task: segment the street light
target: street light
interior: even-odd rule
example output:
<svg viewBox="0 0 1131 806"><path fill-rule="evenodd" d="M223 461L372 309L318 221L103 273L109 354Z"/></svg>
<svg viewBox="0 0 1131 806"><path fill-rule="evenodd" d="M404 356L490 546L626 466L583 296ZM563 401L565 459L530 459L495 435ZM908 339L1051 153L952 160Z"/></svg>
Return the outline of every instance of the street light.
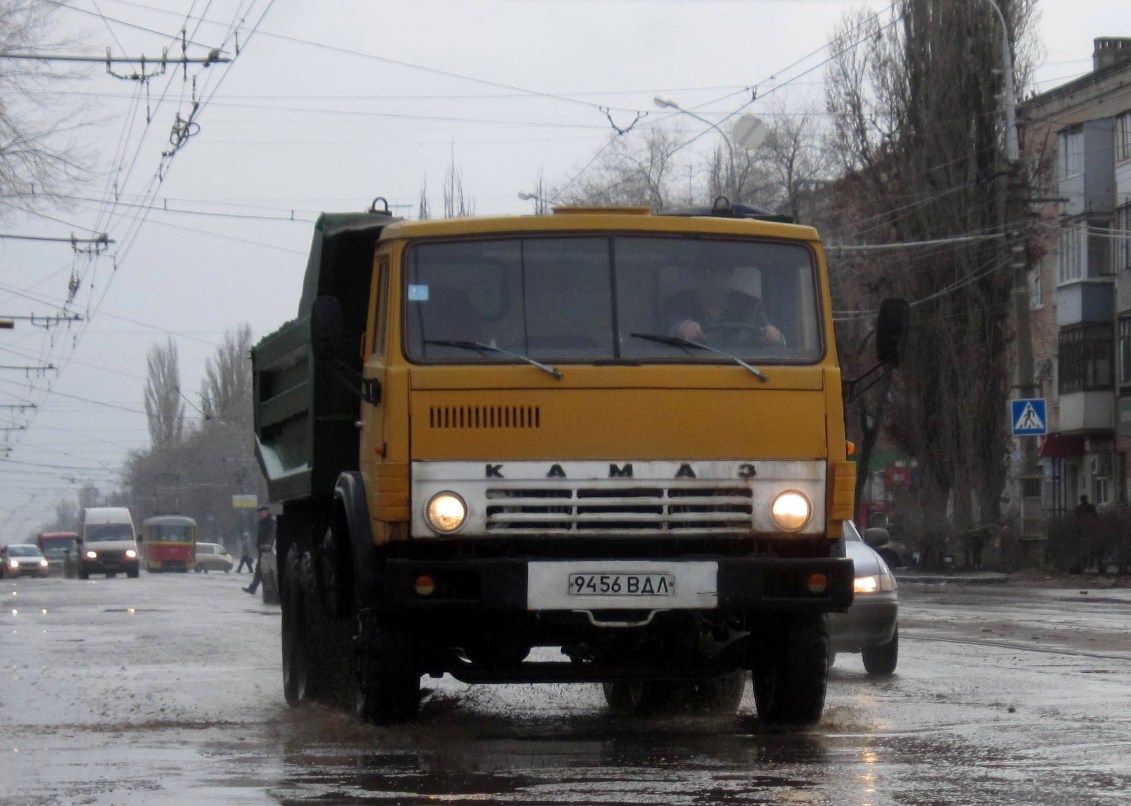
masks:
<svg viewBox="0 0 1131 806"><path fill-rule="evenodd" d="M737 193L737 178L733 145L724 130L716 124L692 111L682 107L675 101L665 96L654 96L654 104L660 109L671 109L690 116L706 124L718 132L727 146L729 159L729 169L727 195L732 204L737 201L735 197Z"/></svg>
<svg viewBox="0 0 1131 806"><path fill-rule="evenodd" d="M1010 44L1008 27L1004 16L996 0L985 0L993 9L1002 27L1002 62L1004 99L1005 103L1006 147L1006 155L1010 163L1016 163L1019 159L1019 146L1017 134L1015 114L1016 100Z"/></svg>
<svg viewBox="0 0 1131 806"><path fill-rule="evenodd" d="M525 200L534 201L536 205L536 212L541 213L545 212L545 208L562 205L557 201L548 199L536 193L524 192L518 192L517 196L521 200Z"/></svg>

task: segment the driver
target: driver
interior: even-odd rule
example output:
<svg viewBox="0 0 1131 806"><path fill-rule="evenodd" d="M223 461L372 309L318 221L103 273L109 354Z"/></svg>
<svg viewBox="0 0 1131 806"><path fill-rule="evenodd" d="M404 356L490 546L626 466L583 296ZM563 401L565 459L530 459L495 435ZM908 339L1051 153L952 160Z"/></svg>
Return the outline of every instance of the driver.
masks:
<svg viewBox="0 0 1131 806"><path fill-rule="evenodd" d="M690 341L701 342L707 340L712 329L723 330L730 326L735 330L747 330L755 335L762 345L784 345L785 339L780 330L768 321L761 299L732 287L733 267L710 266L701 271L699 287L678 292L667 299L661 307L661 319L671 334Z"/></svg>

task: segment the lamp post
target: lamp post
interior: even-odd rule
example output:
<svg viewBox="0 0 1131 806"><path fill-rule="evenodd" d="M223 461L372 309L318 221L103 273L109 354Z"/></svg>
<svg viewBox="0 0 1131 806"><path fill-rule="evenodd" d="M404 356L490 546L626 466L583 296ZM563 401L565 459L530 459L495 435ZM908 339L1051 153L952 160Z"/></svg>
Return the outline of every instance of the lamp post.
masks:
<svg viewBox="0 0 1131 806"><path fill-rule="evenodd" d="M521 200L527 200L535 202L535 213L542 214L546 212L548 208L561 205L560 203L546 198L536 193L526 192L518 192L517 196Z"/></svg>
<svg viewBox="0 0 1131 806"><path fill-rule="evenodd" d="M675 101L664 96L654 96L654 104L661 109L671 109L690 116L706 124L718 132L727 146L729 159L729 167L727 195L732 204L737 201L735 197L737 193L737 177L733 144L723 129L713 122L688 109L682 107Z"/></svg>
<svg viewBox="0 0 1131 806"><path fill-rule="evenodd" d="M996 0L985 0L994 11L1001 25L1002 31L1002 61L1004 100L1005 104L1006 150L1007 160L1011 163L1015 163L1020 159L1016 122L1016 99L1012 61L1008 27L1004 16Z"/></svg>

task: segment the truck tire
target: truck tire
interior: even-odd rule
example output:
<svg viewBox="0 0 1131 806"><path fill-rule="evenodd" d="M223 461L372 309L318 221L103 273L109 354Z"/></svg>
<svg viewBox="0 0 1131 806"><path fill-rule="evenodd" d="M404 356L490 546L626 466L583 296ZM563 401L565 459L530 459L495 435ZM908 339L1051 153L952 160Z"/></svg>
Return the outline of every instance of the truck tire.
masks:
<svg viewBox="0 0 1131 806"><path fill-rule="evenodd" d="M754 695L759 720L766 723L794 726L806 726L818 723L823 710L827 680L829 643L827 616L820 614L793 616L776 627L759 656L752 659L751 669Z"/></svg>
<svg viewBox="0 0 1131 806"><path fill-rule="evenodd" d="M659 681L614 681L601 684L607 705L614 713L624 715L642 715L659 713L671 707L676 698L676 684Z"/></svg>
<svg viewBox="0 0 1131 806"><path fill-rule="evenodd" d="M872 676L891 676L895 671L898 660L898 628L897 626L890 641L878 647L862 649L862 660L867 673Z"/></svg>
<svg viewBox="0 0 1131 806"><path fill-rule="evenodd" d="M284 696L287 703L294 706L314 700L313 679L311 675L311 661L307 636L307 614L304 587L302 583L301 562L297 546L292 545L287 554L284 565L285 582L283 586L285 593L282 603L281 636Z"/></svg>
<svg viewBox="0 0 1131 806"><path fill-rule="evenodd" d="M734 715L741 703L745 690L746 673L742 669L711 679L696 682L687 686L686 701L693 712L704 715L719 716L729 716Z"/></svg>
<svg viewBox="0 0 1131 806"><path fill-rule="evenodd" d="M363 626L357 642L358 659L355 686L355 712L359 719L379 725L390 725L414 722L419 714L420 688L420 670L417 664L416 649L411 632L406 625L394 617L386 617L362 619Z"/></svg>

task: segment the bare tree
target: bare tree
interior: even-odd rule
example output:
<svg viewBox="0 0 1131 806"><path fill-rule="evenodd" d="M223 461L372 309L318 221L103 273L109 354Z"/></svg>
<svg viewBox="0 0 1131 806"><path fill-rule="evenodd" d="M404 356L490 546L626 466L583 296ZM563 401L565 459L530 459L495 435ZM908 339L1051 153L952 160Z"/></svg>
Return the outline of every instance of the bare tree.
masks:
<svg viewBox="0 0 1131 806"><path fill-rule="evenodd" d="M454 147L453 143L451 154L452 158L446 174L443 188L444 208L445 217L449 218L458 217L467 217L475 214L475 207L474 200L468 199L464 193L462 177L462 171L456 167L455 162Z"/></svg>
<svg viewBox="0 0 1131 806"><path fill-rule="evenodd" d="M206 376L202 384L201 395L206 416L230 422L238 422L246 425L250 423L252 400L252 377L250 355L252 344L252 333L249 323L243 323L233 331L226 332L223 343L218 347L216 354L206 362Z"/></svg>
<svg viewBox="0 0 1131 806"><path fill-rule="evenodd" d="M981 0L938 4L929 0L899 0L893 24L865 14L847 18L827 75L827 102L834 121L834 143L850 179L841 183L843 219L852 223L837 240L879 243L938 241L939 247L872 254L858 276L875 299L893 292L911 299L915 313L907 360L894 383L891 431L898 443L919 461L923 483L923 518L929 529L941 531L948 521L960 530L997 520L1006 471L1007 437L1004 413L1008 387L1011 282L1008 255L1001 233L1007 192L1006 173L1002 164L1001 33L991 8ZM1026 29L1034 0L1000 0L1015 39Z"/></svg>
<svg viewBox="0 0 1131 806"><path fill-rule="evenodd" d="M54 70L47 62L17 58L50 49L58 44L49 41L57 4L38 0L0 0L0 52L9 58L0 57L0 210L16 206L29 207L36 199L49 197L60 188L86 175L79 149L64 138L75 126L73 107L60 114L48 115L41 98L37 93L53 80L66 75Z"/></svg>
<svg viewBox="0 0 1131 806"><path fill-rule="evenodd" d="M427 193L427 180L426 177L422 185L418 201L418 209L417 218L420 220L428 220L431 216L429 203Z"/></svg>
<svg viewBox="0 0 1131 806"><path fill-rule="evenodd" d="M156 449L168 448L180 443L184 435L184 408L181 400L178 351L171 338L167 338L165 345L157 344L151 347L147 354L147 380L144 401L152 447Z"/></svg>
<svg viewBox="0 0 1131 806"><path fill-rule="evenodd" d="M664 209L675 194L671 186L671 176L675 154L682 145L670 130L657 126L645 130L643 138L628 139L618 135L607 145L598 161L584 172L572 187L559 189L554 195L568 204L602 206L647 206L655 210Z"/></svg>

